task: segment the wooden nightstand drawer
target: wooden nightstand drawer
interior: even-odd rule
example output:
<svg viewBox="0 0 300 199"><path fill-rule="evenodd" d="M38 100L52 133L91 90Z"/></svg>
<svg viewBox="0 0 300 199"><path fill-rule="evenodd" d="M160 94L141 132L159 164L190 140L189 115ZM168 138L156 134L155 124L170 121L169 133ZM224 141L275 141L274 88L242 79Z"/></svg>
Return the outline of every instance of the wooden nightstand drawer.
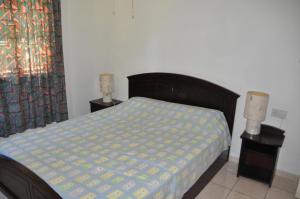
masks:
<svg viewBox="0 0 300 199"><path fill-rule="evenodd" d="M101 99L97 99L97 100L90 101L90 106L91 112L99 111L100 110L114 106L119 104L123 102L122 101L114 99L113 100L111 103L104 103L102 99L101 97Z"/></svg>
<svg viewBox="0 0 300 199"><path fill-rule="evenodd" d="M277 152L277 147L270 146L262 144L257 143L247 140L243 140L243 146L247 149L251 149L251 150L259 152L263 151L264 154L268 154L272 155Z"/></svg>
<svg viewBox="0 0 300 199"><path fill-rule="evenodd" d="M267 170L271 171L273 166L272 165L274 161L274 156L273 156L263 153L251 150L247 150L246 152L245 150L244 165L251 167L255 167L263 169L267 169Z"/></svg>

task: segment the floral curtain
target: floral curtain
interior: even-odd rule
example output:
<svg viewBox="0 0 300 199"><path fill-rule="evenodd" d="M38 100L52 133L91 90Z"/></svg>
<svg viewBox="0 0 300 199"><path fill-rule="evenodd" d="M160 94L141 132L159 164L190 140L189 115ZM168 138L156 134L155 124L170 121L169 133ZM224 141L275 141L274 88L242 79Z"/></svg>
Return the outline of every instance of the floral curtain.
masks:
<svg viewBox="0 0 300 199"><path fill-rule="evenodd" d="M60 0L0 0L0 136L8 136L15 133L21 132L29 128L44 126L49 123L63 121L68 118L65 85L65 80L63 60L62 42L60 4Z"/></svg>

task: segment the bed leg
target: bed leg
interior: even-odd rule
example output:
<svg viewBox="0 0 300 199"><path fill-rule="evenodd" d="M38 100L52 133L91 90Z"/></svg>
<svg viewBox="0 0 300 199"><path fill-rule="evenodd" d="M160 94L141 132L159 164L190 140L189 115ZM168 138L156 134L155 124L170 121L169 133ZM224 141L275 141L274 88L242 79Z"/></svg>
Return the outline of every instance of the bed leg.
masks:
<svg viewBox="0 0 300 199"><path fill-rule="evenodd" d="M231 150L230 145L227 151L227 158L226 159L228 163L230 156L230 148Z"/></svg>

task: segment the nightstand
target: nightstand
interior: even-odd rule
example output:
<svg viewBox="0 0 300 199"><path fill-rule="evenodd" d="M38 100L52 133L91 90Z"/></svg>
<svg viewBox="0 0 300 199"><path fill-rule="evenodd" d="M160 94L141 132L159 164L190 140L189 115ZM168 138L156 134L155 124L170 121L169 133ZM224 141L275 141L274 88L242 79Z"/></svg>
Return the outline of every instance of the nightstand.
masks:
<svg viewBox="0 0 300 199"><path fill-rule="evenodd" d="M277 161L279 150L283 143L285 137L283 130L271 126L265 125L261 125L261 131L259 135L251 135L245 132L241 135L242 143L240 156L237 176L243 176L258 180L267 184L272 185L273 178L276 168Z"/></svg>
<svg viewBox="0 0 300 199"><path fill-rule="evenodd" d="M92 112L98 111L100 110L114 106L119 104L123 102L122 101L114 99L113 99L111 103L104 103L102 98L100 99L93 100L89 102L90 104L91 113Z"/></svg>

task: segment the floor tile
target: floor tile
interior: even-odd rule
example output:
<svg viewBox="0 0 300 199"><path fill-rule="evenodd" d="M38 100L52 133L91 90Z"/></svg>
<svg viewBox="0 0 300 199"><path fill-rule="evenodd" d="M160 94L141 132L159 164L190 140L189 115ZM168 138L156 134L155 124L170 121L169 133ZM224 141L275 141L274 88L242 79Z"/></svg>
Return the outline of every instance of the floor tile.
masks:
<svg viewBox="0 0 300 199"><path fill-rule="evenodd" d="M297 183L298 183L299 179L300 176L298 176L294 174L288 173L290 172L280 171L276 171L276 175L275 173L276 176L280 176L284 178L286 178Z"/></svg>
<svg viewBox="0 0 300 199"><path fill-rule="evenodd" d="M234 186L233 190L237 192L242 193L248 196L259 199L264 199L266 195L268 190L268 186L265 184L249 179L241 177L239 177L239 179L235 186Z"/></svg>
<svg viewBox="0 0 300 199"><path fill-rule="evenodd" d="M254 199L249 196L239 193L232 191L227 198L228 199Z"/></svg>
<svg viewBox="0 0 300 199"><path fill-rule="evenodd" d="M221 170L212 180L213 183L224 186L227 188L232 189L234 185L235 185L238 179L235 174L234 174L230 172L225 171L227 170Z"/></svg>
<svg viewBox="0 0 300 199"><path fill-rule="evenodd" d="M276 188L270 188L272 189L268 189L270 190L268 191L266 199L295 199L294 193L293 195L292 193Z"/></svg>
<svg viewBox="0 0 300 199"><path fill-rule="evenodd" d="M277 188L284 190L293 194L295 194L297 189L297 182L294 181L290 179L280 176L275 176L273 182L272 187Z"/></svg>
<svg viewBox="0 0 300 199"><path fill-rule="evenodd" d="M226 188L216 184L210 183L202 190L202 192L198 195L197 199L225 199L228 195L230 191L230 190Z"/></svg>
<svg viewBox="0 0 300 199"><path fill-rule="evenodd" d="M238 166L238 164L234 162L227 162L223 167L221 170L224 170L231 173L235 175L237 174Z"/></svg>

